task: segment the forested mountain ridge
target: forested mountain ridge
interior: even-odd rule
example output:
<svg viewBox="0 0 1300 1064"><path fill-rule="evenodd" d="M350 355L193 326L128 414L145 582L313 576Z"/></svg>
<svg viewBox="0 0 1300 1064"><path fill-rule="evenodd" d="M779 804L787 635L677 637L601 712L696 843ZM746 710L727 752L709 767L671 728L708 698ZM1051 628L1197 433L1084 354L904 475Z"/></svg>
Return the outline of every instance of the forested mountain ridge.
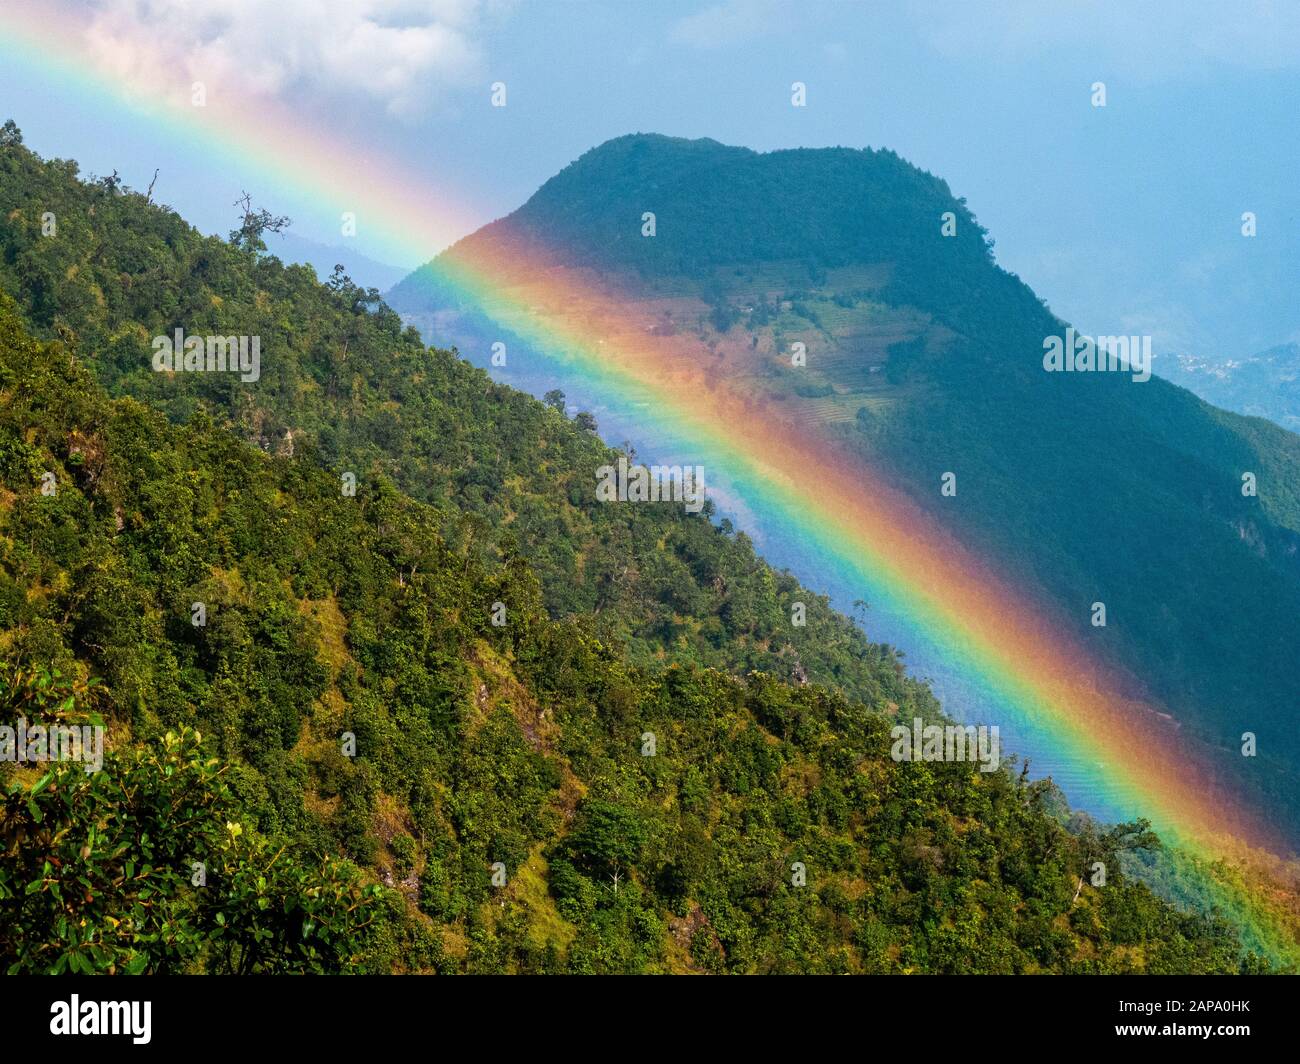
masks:
<svg viewBox="0 0 1300 1064"><path fill-rule="evenodd" d="M215 971L1220 972L1259 968L1224 923L1181 914L1123 875L1120 852L1154 843L1138 824L1101 831L1084 819L1068 829L1053 785L963 762L900 764L890 758L890 724L917 715L936 720L933 698L885 657L870 665L884 693L867 705L815 684L793 687L757 671L744 680L692 666L643 671L595 636L589 620L551 621L527 560L515 550L481 566L472 549L440 538L441 515L374 476L349 497L313 448L271 456L224 429L201 407L180 427L132 398L109 399L63 343L31 339L9 300L0 296L0 708L4 722L102 719L111 738L103 772L1 764L0 963L16 971ZM1096 860L1112 870L1104 889L1084 880ZM492 624L493 603L508 603L509 624Z"/></svg>
<svg viewBox="0 0 1300 1064"><path fill-rule="evenodd" d="M1019 278L997 267L987 233L945 183L886 150L802 149L761 153L716 143L637 134L595 147L543 185L520 209L459 242L444 259L563 267L575 289L617 289L619 310L638 328L695 340L711 379L743 395L760 397L796 431L801 425L849 449L1042 603L1052 622L1125 676L1135 699L1150 701L1200 742L1224 776L1273 808L1293 840L1300 839L1300 767L1291 738L1300 691L1293 641L1300 609L1300 436L1220 410L1157 378L1137 382L1129 372L1051 373L1043 370L1044 340L1068 329ZM387 300L426 329L435 317L445 336L457 310L469 335L479 326L434 263L403 281ZM937 485L950 469L963 487L956 498L942 498ZM1260 739L1256 758L1239 755L1245 731ZM641 236L642 211L655 213L655 239ZM791 366L790 345L806 347L806 366ZM1106 606L1106 626L1092 625L1091 603Z"/></svg>
<svg viewBox="0 0 1300 1064"><path fill-rule="evenodd" d="M18 971L1233 971L1258 965L1224 923L1179 913L1124 876L1121 853L1153 845L1139 826L1102 830L1068 814L1052 786L962 763L901 765L889 758L889 725L939 712L927 688L905 676L897 657L757 559L746 540L670 505L590 507L593 470L612 453L578 425L440 351L426 349L373 294L269 259L246 230L226 242L204 237L112 179L81 183L72 164L37 160L8 126L0 150L0 287L19 301L0 308L0 651L0 713L50 720L100 713L110 729L107 771L85 778L76 764L49 775L5 765L0 953ZM153 373L149 340L172 329L262 336L262 389L239 385L231 375ZM193 837L167 827L180 801L201 825ZM150 849L135 849L140 832L105 833L104 822L146 826ZM1104 890L1082 881L1096 859L1112 870ZM809 627L791 631L789 604L807 601ZM213 873L203 889L189 878L196 859ZM41 233L47 210L59 220L59 237Z"/></svg>
<svg viewBox="0 0 1300 1064"><path fill-rule="evenodd" d="M677 661L833 683L852 696L871 698L878 692L871 662L890 657L817 595L758 559L748 539L678 507L601 505L593 496L597 468L614 457L590 431L517 391L500 386L450 351L427 348L377 296L339 275L320 285L309 267L283 265L242 238L235 243L202 236L171 211L109 179L81 181L75 163L37 158L15 130L0 138L0 289L14 296L37 335L60 338L114 395L132 395L183 422L204 402L229 417L245 437L271 452L316 445L326 461L363 478L380 475L444 513L446 536L490 565L498 546L514 542L527 552L552 616L594 616L602 637L625 644L632 660L649 664L670 650ZM250 385L227 373L156 373L152 367L152 339L179 329L190 335L256 335L261 343L260 379ZM806 604L806 625L790 624L795 601ZM42 233L45 215L55 218L56 237Z"/></svg>

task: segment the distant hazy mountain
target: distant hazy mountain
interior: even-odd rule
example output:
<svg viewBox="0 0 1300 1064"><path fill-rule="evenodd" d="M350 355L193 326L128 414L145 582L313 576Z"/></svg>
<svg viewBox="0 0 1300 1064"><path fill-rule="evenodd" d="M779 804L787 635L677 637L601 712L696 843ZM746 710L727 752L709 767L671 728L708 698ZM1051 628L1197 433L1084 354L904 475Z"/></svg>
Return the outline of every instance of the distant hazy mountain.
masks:
<svg viewBox="0 0 1300 1064"><path fill-rule="evenodd" d="M1189 355L1167 356L1156 361L1157 372L1168 379L1187 388L1214 405L1243 414L1268 418L1290 430L1300 432L1300 344L1291 343L1278 346L1245 359L1215 362Z"/></svg>
<svg viewBox="0 0 1300 1064"><path fill-rule="evenodd" d="M1226 769L1252 778L1300 812L1300 759L1291 740L1300 688L1294 657L1300 598L1300 437L1209 407L1158 377L1137 384L1128 373L1045 373L1044 340L1067 329L1020 279L997 267L985 232L945 183L887 151L833 149L756 152L705 141L638 135L608 141L554 176L519 210L468 237L444 255L520 262L633 293L624 311L650 330L697 336L720 378L782 403L787 416L826 428L1055 607L1066 624L1168 707L1181 726L1219 748ZM486 351L493 335L441 285L437 261L393 289L389 302L410 319L468 351ZM1244 730L1270 735L1267 772L1234 753ZM963 469L963 504L945 507L936 486L942 470ZM658 237L643 240L634 221L651 208L657 213ZM796 339L807 346L807 367L794 372L786 352ZM1088 604L1105 600L1109 626L1090 628ZM1243 471L1264 485L1256 498L1241 494ZM951 212L956 235L941 236L941 219Z"/></svg>
<svg viewBox="0 0 1300 1064"><path fill-rule="evenodd" d="M287 263L304 263L313 266L320 280L329 279L337 264L342 264L354 283L364 288L373 287L385 292L408 274L408 270L369 258L351 247L323 244L297 235L291 232L266 235L269 251Z"/></svg>

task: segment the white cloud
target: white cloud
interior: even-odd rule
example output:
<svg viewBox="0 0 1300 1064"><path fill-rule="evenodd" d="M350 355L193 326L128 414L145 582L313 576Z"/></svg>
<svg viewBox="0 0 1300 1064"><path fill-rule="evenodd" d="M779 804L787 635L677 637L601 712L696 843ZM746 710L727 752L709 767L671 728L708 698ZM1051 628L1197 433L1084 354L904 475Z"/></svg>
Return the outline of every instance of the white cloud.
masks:
<svg viewBox="0 0 1300 1064"><path fill-rule="evenodd" d="M490 4L483 0L82 0L87 11L86 42L96 60L124 84L144 95L189 94L191 82L203 81L212 93L232 84L240 95L366 99L397 115L419 112L438 89L468 84L481 77L482 57L474 37Z"/></svg>

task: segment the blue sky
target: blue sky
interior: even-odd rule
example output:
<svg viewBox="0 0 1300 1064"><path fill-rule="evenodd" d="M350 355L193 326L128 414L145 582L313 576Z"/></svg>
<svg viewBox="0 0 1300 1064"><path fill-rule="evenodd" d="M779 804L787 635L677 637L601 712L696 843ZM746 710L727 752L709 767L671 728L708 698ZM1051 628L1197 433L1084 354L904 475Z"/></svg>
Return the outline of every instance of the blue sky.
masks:
<svg viewBox="0 0 1300 1064"><path fill-rule="evenodd" d="M81 12L89 45L116 58L123 78L146 87L157 58L149 41L169 40L169 62L239 78L244 88L289 105L354 151L395 156L447 189L473 227L512 210L558 169L605 139L636 131L707 137L760 150L798 146L887 147L947 180L995 237L998 259L1084 331L1151 333L1156 349L1238 357L1300 336L1300 3L1110 2L787 2L783 0L665 0L653 4L468 0L69 0ZM335 223L256 174L233 172L175 149L149 120L52 76L43 64L19 60L0 65L0 117L14 117L41 154L78 158L87 172L118 172L141 188L161 168L157 195L206 231L228 231L239 190L294 218L298 236L334 244ZM397 267L416 265L360 239L359 252ZM489 107L489 85L506 82L508 107ZM1258 236L1249 240L1240 233L1242 211L1258 215ZM807 83L808 107L790 107L791 82ZM1091 85L1106 84L1107 107L1092 107Z"/></svg>

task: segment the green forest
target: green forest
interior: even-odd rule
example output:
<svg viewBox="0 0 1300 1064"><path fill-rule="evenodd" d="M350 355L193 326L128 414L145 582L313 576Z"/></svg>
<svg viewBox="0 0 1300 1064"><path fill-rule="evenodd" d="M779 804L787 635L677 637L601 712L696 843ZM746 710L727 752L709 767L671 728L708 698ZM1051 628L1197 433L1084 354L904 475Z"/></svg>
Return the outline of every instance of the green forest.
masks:
<svg viewBox="0 0 1300 1064"><path fill-rule="evenodd" d="M1033 781L1013 760L991 774L968 762L896 764L888 753L893 722L943 718L931 691L819 596L764 564L742 532L667 504L602 507L593 500L594 468L616 458L583 420L498 385L450 351L427 347L374 292L267 255L259 215L233 218L229 240L205 236L115 177L82 179L75 162L37 158L9 122L0 133L0 723L102 723L109 736L103 770L0 763L0 964L6 972L557 972L876 973L1229 972L1270 970L1223 918L1177 910L1123 870L1160 852L1145 824L1100 825L1070 811L1051 781ZM153 373L150 340L182 326L189 334L260 335L262 376L252 388L233 375ZM807 604L807 626L791 625L793 603Z"/></svg>
<svg viewBox="0 0 1300 1064"><path fill-rule="evenodd" d="M714 349L736 351L727 370L754 372L744 383L779 400L791 424L822 429L871 469L888 471L888 480L1041 601L1052 624L1125 674L1136 696L1164 705L1223 775L1294 833L1300 830L1300 774L1293 756L1294 706L1300 703L1300 672L1294 668L1296 617L1300 615L1300 437L1268 422L1217 409L1162 379L1134 385L1126 373L1044 374L1042 341L1067 327L1022 279L996 265L993 240L946 183L887 150L797 149L761 153L712 141L639 134L616 138L592 149L549 180L519 210L467 237L445 255L483 261L547 260L621 279L631 299L693 298L710 313L668 323ZM423 315L447 301L435 261L394 288L387 300L404 314ZM653 203L663 224L653 241L627 223L627 203ZM771 354L744 358L739 352L787 350L791 338L807 342L807 367L795 370ZM951 469L962 485L956 502L942 497L934 485ZM1093 627L1087 606L1098 599L1108 607L1107 627ZM1260 739L1256 758L1239 756L1243 729ZM1255 495L1241 491L1247 471L1258 481Z"/></svg>

